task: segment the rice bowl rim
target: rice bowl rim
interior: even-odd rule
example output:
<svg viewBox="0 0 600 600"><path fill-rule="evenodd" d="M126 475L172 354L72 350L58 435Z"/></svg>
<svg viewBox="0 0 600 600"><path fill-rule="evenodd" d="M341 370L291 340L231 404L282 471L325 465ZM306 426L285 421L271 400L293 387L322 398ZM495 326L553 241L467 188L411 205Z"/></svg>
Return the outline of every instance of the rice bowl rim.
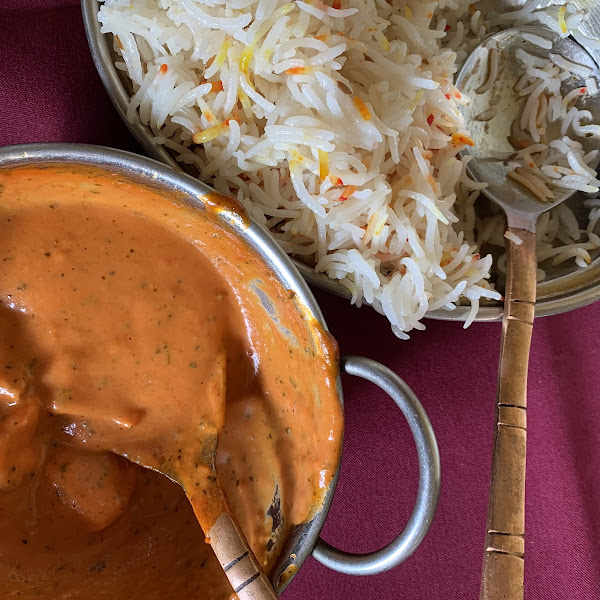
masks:
<svg viewBox="0 0 600 600"><path fill-rule="evenodd" d="M112 35L101 33L101 25L97 18L100 5L99 0L81 0L82 13L87 39L94 63L103 84L115 108L123 121L136 140L149 156L179 172L187 173L164 146L153 141L153 136L149 127L143 124L137 111L135 120L131 123L126 116L130 98L126 90L125 77L115 66L114 54L111 48ZM600 255L589 266L538 284L537 289L536 317L555 315L582 307L600 299ZM289 256L293 263L307 281L318 288L347 299L351 299L351 292L338 281L320 273L294 257ZM423 318L448 321L466 321L470 310L470 305L458 305L453 311L443 308L427 312ZM499 302L488 301L480 305L475 321L480 322L501 321L503 316L503 305Z"/></svg>

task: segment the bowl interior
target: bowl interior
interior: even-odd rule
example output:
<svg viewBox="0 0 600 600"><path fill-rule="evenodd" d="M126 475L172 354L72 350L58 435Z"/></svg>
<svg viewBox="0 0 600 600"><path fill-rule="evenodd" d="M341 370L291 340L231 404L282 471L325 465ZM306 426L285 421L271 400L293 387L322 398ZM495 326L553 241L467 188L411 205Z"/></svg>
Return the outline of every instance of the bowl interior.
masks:
<svg viewBox="0 0 600 600"><path fill-rule="evenodd" d="M197 175L185 165L180 165L168 149L154 142L150 128L142 123L137 114L133 123L127 120L127 108L129 99L133 94L132 82L125 73L114 66L119 59L114 47L113 34L103 34L96 16L99 9L99 0L82 0L82 7L88 40L97 69L116 108L133 135L150 156L178 170ZM550 258L539 265L546 273L546 279L537 286L536 316L546 316L563 312L586 305L600 298L600 249L589 252L593 263L586 269L581 269L571 259L553 267ZM317 273L307 264L293 257L292 261L308 282L335 295L350 299L352 295L345 286L323 274ZM577 0L574 4L588 11L590 16L581 30L586 36L600 37L600 4L591 0ZM582 204L588 196L582 193L576 193L565 203L573 212L581 229L585 230L588 222L589 209ZM426 317L434 319L460 321L465 321L471 308L466 302L452 310L444 308L426 313ZM496 321L502 319L502 306L500 302L482 299L476 321ZM481 4L496 12L503 10L515 10L522 3L517 0L491 0L485 0ZM477 213L481 215L492 214L496 209L482 194L477 201ZM506 276L498 270L494 259L490 278L501 292L504 288ZM503 249L499 247L488 247L485 251L493 254L495 259L503 253ZM588 50L597 63L600 59L600 51L589 46ZM596 234L600 234L600 224L593 229Z"/></svg>
<svg viewBox="0 0 600 600"><path fill-rule="evenodd" d="M204 210L206 194L211 192L210 188L187 175L175 172L161 163L126 152L93 146L73 144L34 144L0 149L0 169L25 165L62 164L79 165L98 168L114 178L122 179L163 193L195 208ZM289 259L264 228L241 217L237 213L222 209L218 214L224 227L235 232L255 253L284 288L293 292L299 320L310 332L327 332L327 327L318 305L308 287ZM309 522L296 526L287 539L280 554L269 575L279 593L283 591L314 547L330 506L337 482L341 449L336 471L326 492L322 506ZM264 292L258 287L248 293L256 293L261 303L272 317L276 327L285 332L285 327L277 320L277 299L264 297ZM341 380L337 375L337 395L342 405Z"/></svg>

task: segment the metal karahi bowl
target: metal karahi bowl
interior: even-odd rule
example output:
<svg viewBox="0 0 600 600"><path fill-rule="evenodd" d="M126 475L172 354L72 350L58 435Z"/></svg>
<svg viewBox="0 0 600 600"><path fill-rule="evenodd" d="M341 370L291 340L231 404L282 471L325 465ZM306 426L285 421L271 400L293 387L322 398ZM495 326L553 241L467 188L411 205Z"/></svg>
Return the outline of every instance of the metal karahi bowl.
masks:
<svg viewBox="0 0 600 600"><path fill-rule="evenodd" d="M440 464L438 448L430 422L421 404L407 384L394 373L382 365L366 358L348 356L341 359L339 368L346 373L367 379L384 390L398 406L406 418L416 443L419 468L419 484L414 510L406 526L396 539L380 550L369 554L354 555L335 549L319 537L333 498L339 471L339 460L336 473L327 491L323 505L310 522L299 525L293 530L269 576L278 592L281 593L310 554L328 567L347 574L364 575L380 573L399 564L413 553L428 531L437 507L440 483ZM175 196L181 201L201 211L209 201L210 188L188 175L178 172L156 161L126 152L95 146L72 144L34 144L0 148L0 169L10 169L27 165L66 165L94 167L108 173L115 178ZM219 213L223 228L228 229L244 241L283 286L294 293L299 307L299 316L306 317L307 326L328 329L318 305L306 283L290 259L261 225L240 219L238 215L223 208ZM338 373L337 386L339 401L343 404L341 381ZM249 288L248 294L258 293ZM271 299L276 309L277 300Z"/></svg>
<svg viewBox="0 0 600 600"><path fill-rule="evenodd" d="M134 137L149 155L178 171L183 171L182 167L165 147L155 142L150 128L143 124L137 115L132 123L127 118L127 107L132 93L132 85L126 74L115 67L116 56L113 47L112 35L103 35L97 16L100 4L99 0L81 0L82 10L88 41L96 68L115 107ZM547 274L546 279L537 286L536 316L549 316L582 307L600 298L600 251L592 254L593 263L585 270L568 261L556 267L550 266L547 260L542 266ZM313 268L292 257L293 262L305 279L315 286L347 299L352 298L349 290L337 281L322 273L316 273ZM588 37L600 38L600 3L596 0L574 0L572 4L587 11L588 17L580 29ZM455 310L441 309L427 312L425 317L438 320L465 321L470 311L470 304L456 306ZM498 321L502 319L503 307L501 302L483 300L475 321ZM583 206L584 194L578 192L566 203L574 212L581 228L586 229L588 210ZM524 3L520 0L484 0L480 10L485 11L484 5L496 11L504 9L508 11L517 9ZM492 280L503 287L503 275L492 270ZM600 63L600 50L586 48L599 65Z"/></svg>

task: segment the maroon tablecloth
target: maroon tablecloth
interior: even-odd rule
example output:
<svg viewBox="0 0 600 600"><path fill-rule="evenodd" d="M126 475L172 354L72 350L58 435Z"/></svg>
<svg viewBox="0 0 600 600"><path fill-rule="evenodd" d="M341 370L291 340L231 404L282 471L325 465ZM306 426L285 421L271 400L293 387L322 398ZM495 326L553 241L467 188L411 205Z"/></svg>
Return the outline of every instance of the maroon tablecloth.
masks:
<svg viewBox="0 0 600 600"><path fill-rule="evenodd" d="M367 578L336 574L309 558L284 595L287 600L321 598L352 600L389 599L470 599L478 597L486 513L500 328L498 324L475 324L465 332L459 324L429 321L425 332L414 332L410 341L400 341L392 335L387 321L369 308L356 309L337 297L314 291L343 353L364 355L390 366L412 386L427 410L437 434L442 464L442 490L437 515L428 536L413 556L390 572ZM600 598L600 350L598 346L600 303L567 314L536 320L531 356L529 390L526 550L526 597L531 600ZM0 145L45 141L86 142L141 152L112 107L89 56L78 0L0 0ZM417 469L412 438L397 408L381 392L360 380L344 379L347 423L342 471L335 499L323 535L329 542L350 551L371 551L390 541L409 517L416 493Z"/></svg>

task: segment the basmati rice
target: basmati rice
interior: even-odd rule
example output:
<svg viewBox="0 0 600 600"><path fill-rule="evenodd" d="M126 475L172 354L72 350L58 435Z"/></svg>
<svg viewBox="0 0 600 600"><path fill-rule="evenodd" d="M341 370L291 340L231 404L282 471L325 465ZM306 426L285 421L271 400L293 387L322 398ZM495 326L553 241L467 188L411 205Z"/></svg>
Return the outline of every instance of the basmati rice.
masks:
<svg viewBox="0 0 600 600"><path fill-rule="evenodd" d="M520 237L508 230L504 233L504 237L512 242L517 245L522 245L523 241Z"/></svg>
<svg viewBox="0 0 600 600"><path fill-rule="evenodd" d="M173 151L180 162L194 166L205 181L219 191L236 195L254 219L268 228L287 252L309 262L348 289L355 304L369 303L390 320L394 333L404 339L412 329L424 329L420 321L429 309L454 308L463 298L472 305L466 324L474 319L481 299L501 299L489 282L492 257L479 255L480 232L487 227L473 212L473 205L485 184L472 181L466 173L467 158L458 156L464 145L472 143L458 107L468 101L452 84L457 65L491 28L536 21L562 33L563 25L575 28L581 13L551 7L536 11L539 0L529 0L522 9L487 20L465 0L424 3L413 0L335 0L330 7L319 0L288 2L283 0L104 0L98 16L104 33L113 33L115 52L123 58L116 65L128 74L134 87L127 118L139 118L151 129L156 141ZM559 170L571 167L555 158L562 150L546 144L544 161L554 169L550 178L581 189L594 187L596 179L580 173L591 159L577 154L575 180ZM533 101L525 123L534 135L541 112L555 119L564 107L544 95L544 109ZM502 245L501 215L486 235ZM572 121L581 131L595 131L579 111ZM530 95L541 86L523 80L523 91ZM580 153L564 135L561 148ZM544 69L545 64L534 59L530 68ZM490 84L497 60L491 60ZM573 258L586 261L581 252Z"/></svg>
<svg viewBox="0 0 600 600"><path fill-rule="evenodd" d="M524 33L522 37L526 40L542 48L547 49L552 49L552 42L549 40L538 35L533 34L529 33Z"/></svg>

